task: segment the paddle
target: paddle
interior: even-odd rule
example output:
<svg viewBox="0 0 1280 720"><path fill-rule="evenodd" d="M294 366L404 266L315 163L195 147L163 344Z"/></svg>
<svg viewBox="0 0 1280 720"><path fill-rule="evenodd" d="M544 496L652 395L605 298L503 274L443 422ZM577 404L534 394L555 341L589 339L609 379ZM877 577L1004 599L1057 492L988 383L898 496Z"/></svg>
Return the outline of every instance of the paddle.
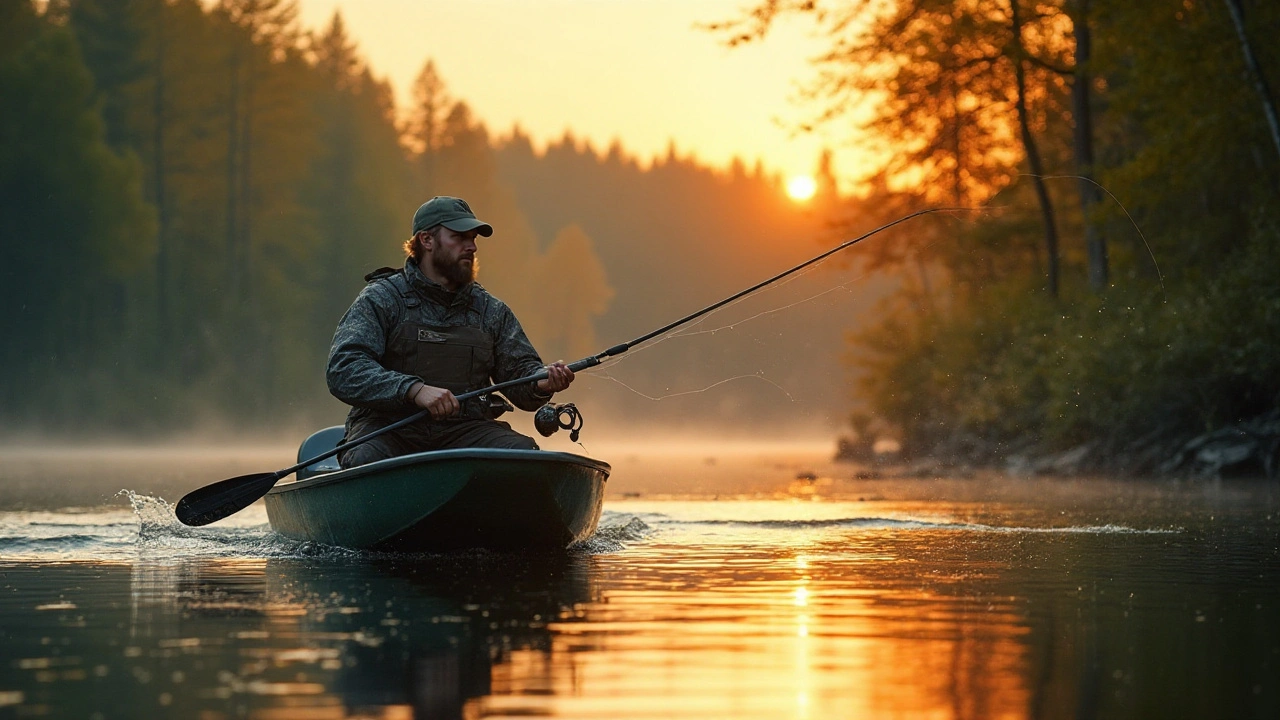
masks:
<svg viewBox="0 0 1280 720"><path fill-rule="evenodd" d="M175 514L182 523L191 526L202 526L227 517L243 509L265 495L279 480L303 468L331 457L344 450L424 418L429 414L429 410L422 410L399 421L364 436L347 441L327 452L273 473L251 474L224 480L188 493L176 505ZM622 354L635 346L661 335L758 290L895 225L921 215L964 208L932 208L915 212L886 224L859 237L845 242L805 262L687 316L628 342L614 346L598 354L571 363L567 366L575 372L599 365L604 359ZM499 383L479 390L469 391L456 397L460 401L517 385L546 379L549 375L545 369L529 376Z"/></svg>

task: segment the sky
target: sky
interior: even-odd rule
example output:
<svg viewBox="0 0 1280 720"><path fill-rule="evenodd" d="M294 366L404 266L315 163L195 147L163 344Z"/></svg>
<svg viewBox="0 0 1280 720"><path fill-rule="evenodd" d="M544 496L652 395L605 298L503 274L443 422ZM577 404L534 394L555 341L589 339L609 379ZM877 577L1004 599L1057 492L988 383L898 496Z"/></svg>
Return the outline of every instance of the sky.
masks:
<svg viewBox="0 0 1280 720"><path fill-rule="evenodd" d="M823 147L833 149L837 174L846 182L867 170L848 141L847 128L829 128L816 133L796 133L795 126L812 115L813 109L795 101L802 84L815 75L809 59L824 46L807 18L787 18L764 41L730 49L719 36L695 25L737 17L750 0L300 0L301 21L308 29L323 30L338 10L374 75L390 81L401 109L412 101L412 83L428 59L433 59L453 98L466 101L494 135L507 135L517 123L539 148L571 131L603 152L614 139L643 163L665 154L673 141L679 156L695 155L704 164L725 168L736 155L750 167L757 161L787 178L813 174Z"/></svg>

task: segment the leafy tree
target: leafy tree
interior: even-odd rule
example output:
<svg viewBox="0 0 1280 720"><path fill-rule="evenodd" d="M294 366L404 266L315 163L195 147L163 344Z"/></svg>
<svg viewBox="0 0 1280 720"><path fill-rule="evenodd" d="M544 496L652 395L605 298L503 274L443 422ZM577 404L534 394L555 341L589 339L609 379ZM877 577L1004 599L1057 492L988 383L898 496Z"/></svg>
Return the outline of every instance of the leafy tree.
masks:
<svg viewBox="0 0 1280 720"><path fill-rule="evenodd" d="M136 131L138 126L135 116L141 98L137 87L147 71L146 62L142 48L144 36L141 24L141 15L148 0L70 0L68 10L68 24L74 33L83 58L88 67L93 68L94 83L102 104L101 111L106 126L108 142L116 148L137 143Z"/></svg>
<svg viewBox="0 0 1280 720"><path fill-rule="evenodd" d="M1068 2L944 3L924 1L840 4L779 1L758 3L745 17L723 26L737 43L761 37L782 13L810 13L826 31L829 45L811 94L823 119L842 118L867 98L879 104L870 127L876 136L905 144L902 159L888 165L865 203L889 215L982 189L965 202L988 201L994 210L964 229L944 220L887 238L877 260L903 264L927 246L931 263L918 262L918 279L907 278L880 326L854 334L856 363L863 371L865 397L917 449L942 446L950 452L979 455L1033 441L1059 447L1094 439L1118 453L1137 437L1170 437L1240 420L1280 403L1274 368L1274 337L1274 275L1257 269L1276 265L1278 176L1269 85L1280 60L1273 46L1249 41L1280 32L1274 3L1248 2L1162 4L1080 0ZM1006 183L1023 160L1037 176L1074 163L1080 195L1079 225L1092 289L1110 288L1105 296L1083 297L1067 283L1058 302L1046 304L1030 296L1026 278L1051 270L1054 254L1022 244L1030 217L1019 209L1031 184L1043 209L1055 206L1047 183ZM974 155L994 163L987 185L967 185L982 160L966 158L966 127L979 127L987 146ZM1124 203L1102 202L1093 177ZM900 183L907 170L916 173L917 187Z"/></svg>
<svg viewBox="0 0 1280 720"><path fill-rule="evenodd" d="M142 197L138 164L130 157L118 155L107 143L105 127L97 110L92 80L71 32L40 17L26 0L4 0L0 5L0 96L14 100L0 104L0 211L6 219L0 232L0 302L9 310L0 321L0 332L8 339L0 353L4 380L0 382L0 405L17 417L38 415L39 408L52 406L72 418L74 413L113 412L93 404L94 397L83 393L84 386L105 381L107 368L125 357L118 341L128 330L124 288L131 277L147 264L154 249L154 217Z"/></svg>
<svg viewBox="0 0 1280 720"><path fill-rule="evenodd" d="M1050 295L1057 295L1059 282L1058 219L1044 177L1050 171L1038 135L1053 143L1070 124L1071 115L1065 104L1066 78L1085 66L1072 67L1074 25L1060 1L1043 3L922 0L886 3L863 0L851 3L783 2L772 0L760 3L738 20L711 26L727 34L730 45L761 39L781 16L792 13L812 14L830 43L818 60L819 74L806 95L818 105L820 122L844 119L871 105L872 119L864 125L877 138L896 146L884 170L890 186L912 185L924 203L974 206L988 201L1015 178L1020 163L1026 162L1042 217L1044 242L1043 271ZM1081 135L1076 161L1080 173L1090 173L1088 135ZM1095 235L1088 244L1105 277L1105 247ZM1081 101L1087 105L1088 80L1078 80ZM1093 185L1084 184L1089 200L1093 200ZM962 263L968 251L951 260Z"/></svg>

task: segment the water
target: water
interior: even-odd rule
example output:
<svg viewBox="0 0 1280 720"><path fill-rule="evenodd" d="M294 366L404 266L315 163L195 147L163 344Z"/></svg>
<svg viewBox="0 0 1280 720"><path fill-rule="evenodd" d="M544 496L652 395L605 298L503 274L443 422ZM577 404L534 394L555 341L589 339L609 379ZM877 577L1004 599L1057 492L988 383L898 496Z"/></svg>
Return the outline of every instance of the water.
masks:
<svg viewBox="0 0 1280 720"><path fill-rule="evenodd" d="M291 541L272 532L259 505L209 528L189 529L175 522L166 501L196 483L279 465L268 458L257 468L185 464L181 480L159 480L175 459L137 455L125 462L11 455L0 499L0 718L459 718L533 716L576 718L1055 718L1060 717L1239 718L1280 716L1280 513L1274 487L1263 483L1180 485L1104 481L851 479L852 470L796 451L771 457L733 448L648 459L642 454L618 453L601 531L585 545L562 553L405 555L363 553Z"/></svg>

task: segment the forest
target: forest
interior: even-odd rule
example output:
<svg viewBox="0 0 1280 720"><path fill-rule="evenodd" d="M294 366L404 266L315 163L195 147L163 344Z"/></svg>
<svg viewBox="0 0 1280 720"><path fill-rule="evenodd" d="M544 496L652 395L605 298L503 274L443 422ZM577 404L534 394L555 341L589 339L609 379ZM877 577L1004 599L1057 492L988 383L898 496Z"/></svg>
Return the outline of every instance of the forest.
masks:
<svg viewBox="0 0 1280 720"><path fill-rule="evenodd" d="M950 208L883 232L817 269L619 363L574 390L617 428L635 422L780 434L788 427L897 440L907 452L960 455L980 462L1030 448L1062 450L1093 442L1119 458L1139 447L1264 418L1280 425L1280 139L1275 84L1280 67L1280 7L1260 0L981 0L904 2L763 0L707 30L707 43L760 43L783 16L803 17L815 27L815 72L802 96L815 124L849 128L851 141L881 148L886 161L856 192L843 191L827 161L816 169L820 192L806 205L788 199L778 178L755 162L714 169L673 145L665 156L642 162L617 143L602 149L570 134L540 150L518 127L493 133L425 58L406 116L336 16L325 29L304 32L287 0L0 0L0 332L0 419L9 435L85 433L153 437L212 426L244 432L335 423L343 409L324 389L323 368L332 330L371 269L399 263L413 208L436 193L463 196L499 231L481 250L481 282L514 308L546 359L576 359L644 333L887 222L923 208Z"/></svg>
<svg viewBox="0 0 1280 720"><path fill-rule="evenodd" d="M1248 0L1114 1L1109 0L844 2L769 0L714 28L731 44L759 41L783 15L807 15L825 42L815 61L820 71L807 89L815 122L853 123L861 111L872 142L895 144L870 191L855 201L885 219L921 207L981 208L920 227L896 229L894 239L862 257L874 266L897 268L904 282L872 324L850 334L850 361L862 370L857 404L851 415L854 437L891 431L913 451L987 464L1012 455L1077 449L1078 469L1146 473L1161 471L1188 439L1214 430L1243 437L1270 476L1280 460L1280 137L1275 86L1280 70L1280 6Z"/></svg>
<svg viewBox="0 0 1280 720"><path fill-rule="evenodd" d="M837 201L831 176L813 202L799 207L760 163L713 170L672 145L664 156L643 163L618 145L597 149L569 134L539 151L518 127L499 137L488 130L425 57L409 114L401 121L388 85L365 63L339 16L316 34L300 30L293 2L240 0L211 4L188 0L80 0L38 7L24 0L1 0L4 39L0 75L3 109L0 202L10 220L0 232L5 345L0 361L0 419L9 434L157 437L183 431L254 435L283 426L289 432L340 422L345 410L324 388L324 366L333 329L373 268L401 265L413 210L436 193L465 197L499 233L480 250L480 282L514 308L545 358L575 360L661 326L823 249L823 210ZM791 347L750 335L672 342L613 369L595 384L589 417L656 423L724 421L784 399L798 417L815 411L795 384L808 385L827 417L843 414L827 377L839 377L843 325L798 322L801 335L822 335L822 372L793 367ZM720 393L655 400L765 371L768 382L729 382ZM782 314L781 325L792 326L804 315ZM57 267L70 282L48 282Z"/></svg>

